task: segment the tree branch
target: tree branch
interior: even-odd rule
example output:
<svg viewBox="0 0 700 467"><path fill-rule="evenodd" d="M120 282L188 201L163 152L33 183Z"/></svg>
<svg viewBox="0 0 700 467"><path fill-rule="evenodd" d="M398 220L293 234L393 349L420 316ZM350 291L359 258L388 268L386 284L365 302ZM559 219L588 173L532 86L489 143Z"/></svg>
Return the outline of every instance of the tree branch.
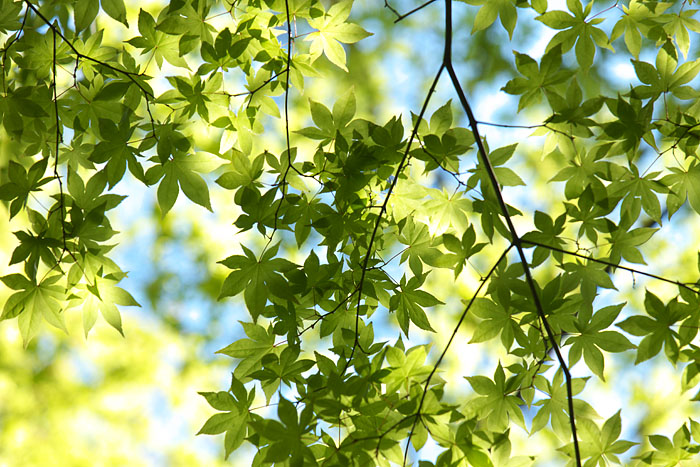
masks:
<svg viewBox="0 0 700 467"><path fill-rule="evenodd" d="M525 274L526 281L530 290L535 307L545 329L547 337L556 354L557 359L566 379L567 397L569 413L569 418L572 434L577 467L581 467L581 458L576 428L573 398L572 378L550 325L547 320L521 243L521 239L514 226L501 192L497 177L488 157L478 130L478 124L452 65L451 54L452 28L452 0L445 0L445 47L443 65L447 70L462 107L466 113L476 141L482 163L485 167L491 184L496 195L497 200L510 232L512 242L516 248Z"/></svg>

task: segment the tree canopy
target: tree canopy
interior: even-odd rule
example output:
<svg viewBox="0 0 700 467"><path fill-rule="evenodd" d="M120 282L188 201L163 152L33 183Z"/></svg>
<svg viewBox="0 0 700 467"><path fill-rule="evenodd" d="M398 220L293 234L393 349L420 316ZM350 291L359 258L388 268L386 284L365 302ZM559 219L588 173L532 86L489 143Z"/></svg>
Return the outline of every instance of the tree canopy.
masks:
<svg viewBox="0 0 700 467"><path fill-rule="evenodd" d="M177 343L179 387L193 379L209 411L199 413L199 435L218 435L225 460L250 455L242 464L258 466L446 466L611 465L696 466L700 449L700 340L700 253L697 246L700 208L700 84L695 2L498 0L354 2L350 0L173 0L166 2L0 0L2 68L0 159L4 272L0 331L15 323L21 338L1 343L16 358L41 361L43 342L63 342L51 328L80 337L86 353L107 351L91 337L102 320L125 339L107 338L109 351L127 353L118 369L113 356L99 364L117 379L134 377L150 384L163 338ZM57 371L29 373L2 352L0 360L14 391L47 394ZM116 224L132 229L148 223L153 239L126 252ZM143 303L165 331L129 333L141 313L120 314ZM64 383L59 391L90 412L89 384ZM202 329L189 328L173 306L211 310ZM32 403L0 410L0 436L10 439L12 424ZM164 463L195 465L198 454L184 450L165 453ZM123 263L132 261L146 284L130 284ZM21 455L2 442L0 457ZM229 358L212 361L209 348ZM197 398L183 389L175 398ZM117 454L104 462L127 462Z"/></svg>

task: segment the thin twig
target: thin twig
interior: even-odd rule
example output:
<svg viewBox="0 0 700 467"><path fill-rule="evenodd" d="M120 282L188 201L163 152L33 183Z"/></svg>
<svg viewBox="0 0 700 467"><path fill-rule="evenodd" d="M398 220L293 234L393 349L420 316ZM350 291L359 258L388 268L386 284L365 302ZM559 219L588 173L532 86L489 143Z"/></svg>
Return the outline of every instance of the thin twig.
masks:
<svg viewBox="0 0 700 467"><path fill-rule="evenodd" d="M292 50L291 21L288 0L285 0L285 5L287 20L287 60L285 72L286 84L285 88L284 101L285 136L286 140L287 166L282 177L280 182L281 188L281 197L276 208L274 217L272 233L270 235L266 247L270 245L277 230L277 224L279 217L279 213L286 196L288 183L287 178L292 165L290 142L289 121L288 103L289 91L290 71L292 56ZM264 84L257 89L261 89Z"/></svg>
<svg viewBox="0 0 700 467"><path fill-rule="evenodd" d="M694 293L700 295L700 290L692 287L682 282L637 269L629 267L575 252L537 242L523 239L521 243L529 244L572 256L588 260L597 263L602 264L614 269L618 268L632 273L641 275L661 281L681 287Z"/></svg>
<svg viewBox="0 0 700 467"><path fill-rule="evenodd" d="M28 16L29 12L29 8L26 8L24 16L19 30L15 33L15 37L12 38L2 50L2 67L5 68L5 61L7 57L7 53L12 45L19 40L24 30ZM3 71L2 76L2 80L3 92L7 93L5 78L5 74Z"/></svg>
<svg viewBox="0 0 700 467"><path fill-rule="evenodd" d="M114 66L95 58L81 53L77 49L63 34L56 25L52 24L29 0L23 0L45 24L67 44L78 58L90 61L125 76L130 80L148 97L155 99L155 95L138 82L138 80L134 77L140 77L145 76L141 73L131 72Z"/></svg>
<svg viewBox="0 0 700 467"><path fill-rule="evenodd" d="M448 341L438 359L434 365L425 382L421 398L415 413L416 417L409 433L404 452L404 458L403 465L405 466L408 455L408 451L410 444L417 422L421 417L421 410L428 392L428 388L432 378L446 355L463 322L476 299L479 295L483 287L488 281L499 265L514 245L512 242L503 252L499 258L492 267L488 273L482 280L480 284L462 313Z"/></svg>
<svg viewBox="0 0 700 467"><path fill-rule="evenodd" d="M384 3L385 8L387 8L388 9L398 17L400 17L401 16L399 12L387 1L389 0L385 0Z"/></svg>
<svg viewBox="0 0 700 467"><path fill-rule="evenodd" d="M358 294L355 324L355 337L352 349L348 359L341 374L345 372L349 366L354 355L355 351L359 344L359 322L363 283L367 272L369 260L372 255L372 251L378 230L380 224L387 209L389 201L400 175L410 159L409 153L412 145L417 136L419 126L426 111L431 98L435 90L441 74L445 67L441 65L430 87L420 112L415 123L401 160L395 172L394 176L385 196L384 201L379 212L367 247L367 251L361 269L361 274L358 285Z"/></svg>
<svg viewBox="0 0 700 467"><path fill-rule="evenodd" d="M67 246L65 222L66 215L65 210L65 204L62 179L59 173L58 168L60 143L62 139L61 124L59 115L57 89L56 56L56 31L54 28L53 33L52 77L53 99L56 129L55 136L56 139L55 144L54 165L53 169L54 177L57 181L59 186L59 206L61 219L60 220L61 224L62 240L63 246L61 255L57 261L57 263L61 261L63 254L67 252L77 262L77 260Z"/></svg>
<svg viewBox="0 0 700 467"><path fill-rule="evenodd" d="M413 14L418 11L424 8L432 3L436 1L437 0L430 0L425 3L402 15L399 15L397 19L393 23L397 23Z"/></svg>

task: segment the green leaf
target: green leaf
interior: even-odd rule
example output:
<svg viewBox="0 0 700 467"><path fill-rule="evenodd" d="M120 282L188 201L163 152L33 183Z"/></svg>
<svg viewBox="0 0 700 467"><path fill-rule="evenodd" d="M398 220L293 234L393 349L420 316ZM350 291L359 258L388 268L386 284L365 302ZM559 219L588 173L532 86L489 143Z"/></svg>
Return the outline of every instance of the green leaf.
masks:
<svg viewBox="0 0 700 467"><path fill-rule="evenodd" d="M283 258L273 258L279 247L279 243L265 252L258 260L250 250L243 246L246 256L238 255L231 256L220 262L233 270L225 280L220 293L219 298L234 296L243 291L246 304L254 319L263 312L269 293L284 298L291 298L291 292L287 280L279 273L285 273L297 268L294 264Z"/></svg>
<svg viewBox="0 0 700 467"><path fill-rule="evenodd" d="M431 213L430 217L436 226L437 230L444 231L451 227L458 232L463 232L466 228L468 224L467 213L473 212L472 204L468 199L462 198L460 193L450 194L445 190L441 191L431 191L433 198L426 202L424 206L427 211Z"/></svg>
<svg viewBox="0 0 700 467"><path fill-rule="evenodd" d="M178 196L179 189L176 175L173 172L173 170L166 170L166 174L159 184L157 193L158 201L161 211L165 215L172 208Z"/></svg>
<svg viewBox="0 0 700 467"><path fill-rule="evenodd" d="M181 188L184 194L192 201L212 211L209 195L208 186L202 177L194 172L189 170L180 163L177 170L177 177Z"/></svg>
<svg viewBox="0 0 700 467"><path fill-rule="evenodd" d="M512 314L518 314L511 310L507 310L488 299L478 298L473 303L471 309L472 313L482 320L477 326L469 343L478 343L485 342L492 339L500 334L503 345L509 350L512 345L516 335L519 341L525 337L525 336L517 320L513 318Z"/></svg>
<svg viewBox="0 0 700 467"><path fill-rule="evenodd" d="M0 277L0 280L7 286L14 290L24 290L32 287L32 282L21 274L11 274L4 276Z"/></svg>
<svg viewBox="0 0 700 467"><path fill-rule="evenodd" d="M442 106L433 113L430 120L430 131L437 135L441 135L447 131L452 125L453 115L452 117L451 99L446 104Z"/></svg>
<svg viewBox="0 0 700 467"><path fill-rule="evenodd" d="M122 23L127 27L129 27L126 16L126 9L123 0L101 0L102 9L111 17L116 20Z"/></svg>
<svg viewBox="0 0 700 467"><path fill-rule="evenodd" d="M310 105L311 115L314 122L319 128L324 129L334 129L334 122L332 113L322 104L311 100L309 101Z"/></svg>
<svg viewBox="0 0 700 467"><path fill-rule="evenodd" d="M477 2L483 5L479 10L475 18L472 33L486 29L494 23L496 18L500 16L501 23L508 33L511 40L517 20L517 12L515 6L511 0L491 0L486 2ZM473 4L475 2L467 2Z"/></svg>
<svg viewBox="0 0 700 467"><path fill-rule="evenodd" d="M632 316L617 325L630 334L644 337L638 346L636 364L640 363L657 355L665 344L667 356L675 363L678 357L677 343L678 334L671 326L687 317L687 310L678 304L676 298L666 305L655 295L647 289L645 297L644 305L649 316Z"/></svg>
<svg viewBox="0 0 700 467"><path fill-rule="evenodd" d="M573 366L583 354L584 360L587 365L600 379L604 381L604 358L601 350L612 352L622 352L636 347L624 336L616 331L605 331L613 323L623 308L624 304L605 307L592 314L588 313L581 313L575 326L580 334L571 336L566 341L566 345L571 345L569 352L569 365Z"/></svg>
<svg viewBox="0 0 700 467"><path fill-rule="evenodd" d="M332 119L335 128L341 129L347 126L355 115L356 109L356 101L353 87L352 89L351 87L342 97L335 102L333 106ZM313 107L312 109L312 116L313 114Z"/></svg>
<svg viewBox="0 0 700 467"><path fill-rule="evenodd" d="M531 433L542 430L549 421L555 433L566 433L569 429L568 402L568 395L562 372L559 369L555 374L551 382L540 376L536 377L535 384L537 388L549 396L538 401L534 404L540 407L532 422ZM574 399L573 403L576 416L582 419L587 418L596 418L598 417L594 409L587 403L579 399ZM587 378L576 378L572 380L572 396L574 396L582 391L585 385Z"/></svg>
<svg viewBox="0 0 700 467"><path fill-rule="evenodd" d="M236 406L236 401L230 393L223 391L217 392L199 392L207 401L208 404L215 409L223 411L230 410L234 410Z"/></svg>
<svg viewBox="0 0 700 467"><path fill-rule="evenodd" d="M532 8L539 13L542 14L547 10L547 4L548 4L547 0L532 0L531 3Z"/></svg>
<svg viewBox="0 0 700 467"><path fill-rule="evenodd" d="M565 29L572 26L574 23L575 18L568 13L558 10L549 11L535 18L536 20L540 21L549 27L555 29Z"/></svg>
<svg viewBox="0 0 700 467"><path fill-rule="evenodd" d="M508 421L512 420L523 428L524 426L524 420L522 412L517 402L518 398L507 393L504 370L499 363L494 374L494 379L491 380L485 377L475 377L471 376L465 377L473 388L480 396L470 401L468 405L477 410L489 430L497 430L502 427L508 425Z"/></svg>
<svg viewBox="0 0 700 467"><path fill-rule="evenodd" d="M13 300L8 300L3 310L2 319L18 316L18 324L25 348L33 338L37 335L41 328L44 320L53 326L67 332L63 317L62 308L58 300L63 295L61 288L53 284L60 276L53 276L45 278L40 284L22 281L13 275L8 281L19 287L21 281L25 287L23 292L16 293Z"/></svg>
<svg viewBox="0 0 700 467"><path fill-rule="evenodd" d="M99 0L86 0L84 1L79 1L75 3L74 12L74 17L76 32L81 31L89 27L95 19L99 10Z"/></svg>
<svg viewBox="0 0 700 467"><path fill-rule="evenodd" d="M240 414L232 412L227 412L225 413L218 413L209 418L202 427L197 434L206 434L213 435L222 433L228 430L232 425L236 423L236 419L240 418Z"/></svg>
<svg viewBox="0 0 700 467"><path fill-rule="evenodd" d="M22 3L6 0L0 3L0 32L4 33L9 30L15 30L19 28L21 24L20 20L21 4Z"/></svg>
<svg viewBox="0 0 700 467"><path fill-rule="evenodd" d="M316 59L323 53L334 64L345 71L348 71L346 65L346 55L341 43L354 43L372 34L357 25L345 22L350 12L352 0L344 0L333 5L323 16L309 20L309 25L318 31L310 33L304 41L311 41L310 52L312 59Z"/></svg>
<svg viewBox="0 0 700 467"><path fill-rule="evenodd" d="M243 378L260 368L262 359L274 348L274 334L273 334L261 326L249 323L242 323L248 338L238 340L216 352L235 358L241 359L234 372L237 378Z"/></svg>
<svg viewBox="0 0 700 467"><path fill-rule="evenodd" d="M408 336L409 328L409 322L412 322L421 329L433 332L436 332L431 326L423 307L431 307L443 303L427 292L423 290L418 289L422 282L418 277L414 277L407 281L404 275L401 281L400 286L400 291L397 291L395 295L391 297L390 306L390 311L395 311L400 326L405 335Z"/></svg>

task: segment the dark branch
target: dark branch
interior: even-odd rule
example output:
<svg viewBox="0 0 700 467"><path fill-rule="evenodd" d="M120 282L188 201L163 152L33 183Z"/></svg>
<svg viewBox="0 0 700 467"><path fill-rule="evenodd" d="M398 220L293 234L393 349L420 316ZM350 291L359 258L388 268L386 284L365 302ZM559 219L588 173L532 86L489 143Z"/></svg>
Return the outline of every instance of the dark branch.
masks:
<svg viewBox="0 0 700 467"><path fill-rule="evenodd" d="M577 467L581 467L581 458L576 428L573 401L573 391L571 374L560 350L553 331L546 318L529 265L522 246L520 237L515 228L502 195L496 175L488 157L478 130L478 124L452 65L451 55L452 29L452 0L445 0L446 7L445 42L443 65L447 70L460 102L469 120L479 152L480 159L485 168L511 235L511 240L517 250L537 313L542 322L551 345L566 379L567 397L569 413L569 420L572 432L576 463Z"/></svg>

